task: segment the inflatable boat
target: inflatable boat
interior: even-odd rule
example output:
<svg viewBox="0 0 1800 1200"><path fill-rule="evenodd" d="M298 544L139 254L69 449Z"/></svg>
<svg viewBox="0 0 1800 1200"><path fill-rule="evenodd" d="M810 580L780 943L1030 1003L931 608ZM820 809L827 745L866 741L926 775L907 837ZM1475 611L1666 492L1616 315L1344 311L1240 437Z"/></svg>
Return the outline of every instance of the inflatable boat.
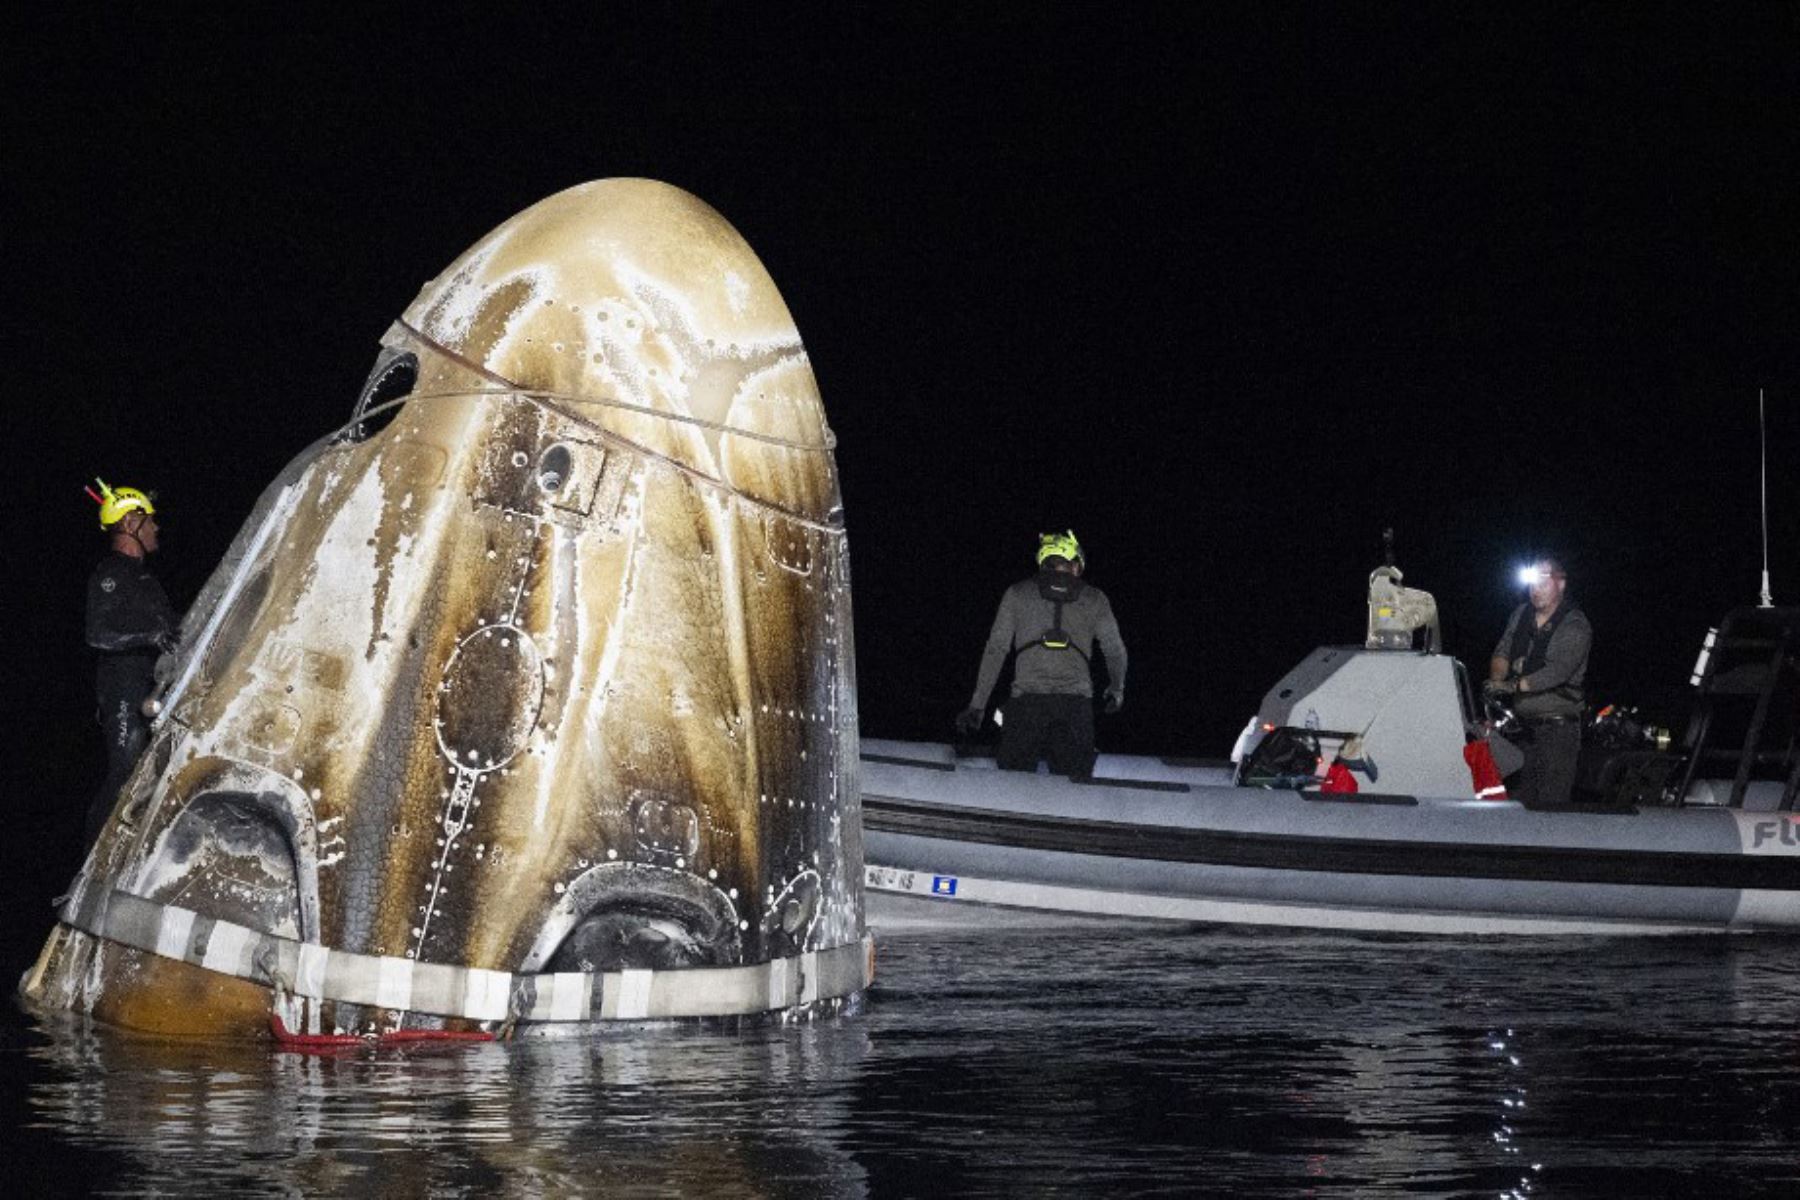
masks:
<svg viewBox="0 0 1800 1200"><path fill-rule="evenodd" d="M863 739L861 770L869 921L878 928L912 922L1130 919L1251 924L1425 934L1588 934L1800 929L1800 755L1794 736L1800 609L1747 609L1728 615L1695 673L1694 712L1679 746L1650 735L1624 745L1596 736L1584 747L1576 803L1554 808L1530 808L1483 784L1477 761L1507 757L1459 662L1378 627L1376 609L1405 612L1405 604L1378 604L1372 587L1369 643L1318 649L1271 689L1229 763L1101 755L1090 780L998 770L978 748ZM1355 790L1332 790L1327 781L1348 773Z"/></svg>

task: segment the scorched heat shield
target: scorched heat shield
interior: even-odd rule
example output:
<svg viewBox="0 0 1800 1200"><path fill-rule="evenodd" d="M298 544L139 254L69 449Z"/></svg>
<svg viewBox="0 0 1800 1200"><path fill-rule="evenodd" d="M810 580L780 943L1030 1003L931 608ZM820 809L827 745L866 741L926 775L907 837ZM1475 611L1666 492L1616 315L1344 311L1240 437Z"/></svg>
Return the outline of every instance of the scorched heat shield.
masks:
<svg viewBox="0 0 1800 1200"><path fill-rule="evenodd" d="M391 330L350 425L306 451L270 486L183 625L183 648L167 662L153 736L23 987L29 1001L136 1028L188 1034L351 1033L494 1031L628 1019L802 1009L854 995L867 984L849 574L832 442L808 359L781 296L749 246L714 210L676 188L644 180L606 180L553 195L501 226L432 282Z"/></svg>

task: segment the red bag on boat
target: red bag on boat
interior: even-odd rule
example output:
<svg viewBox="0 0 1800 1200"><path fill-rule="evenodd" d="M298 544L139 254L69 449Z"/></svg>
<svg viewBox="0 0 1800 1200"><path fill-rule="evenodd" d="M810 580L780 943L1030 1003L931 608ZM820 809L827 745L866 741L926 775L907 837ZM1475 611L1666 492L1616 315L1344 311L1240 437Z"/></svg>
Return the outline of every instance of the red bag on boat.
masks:
<svg viewBox="0 0 1800 1200"><path fill-rule="evenodd" d="M1343 762L1334 760L1328 768L1319 789L1321 793L1353 794L1360 790L1352 773Z"/></svg>
<svg viewBox="0 0 1800 1200"><path fill-rule="evenodd" d="M1470 770L1477 799L1489 800L1505 800L1509 798L1500 773L1494 762L1491 750L1486 740L1477 740L1466 743L1463 755Z"/></svg>

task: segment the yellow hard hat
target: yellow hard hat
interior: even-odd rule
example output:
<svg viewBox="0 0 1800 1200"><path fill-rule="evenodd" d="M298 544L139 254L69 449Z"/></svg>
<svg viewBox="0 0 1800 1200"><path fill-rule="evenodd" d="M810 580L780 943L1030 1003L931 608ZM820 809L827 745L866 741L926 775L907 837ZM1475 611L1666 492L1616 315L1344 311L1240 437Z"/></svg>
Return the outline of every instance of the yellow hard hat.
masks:
<svg viewBox="0 0 1800 1200"><path fill-rule="evenodd" d="M1040 534L1040 542L1036 557L1037 564L1041 566L1048 558L1059 557L1071 562L1086 563L1079 543L1072 530L1061 533Z"/></svg>
<svg viewBox="0 0 1800 1200"><path fill-rule="evenodd" d="M111 488L103 479L95 478L100 490L97 494L92 488L86 490L100 505L100 524L103 529L109 529L131 511L140 511L148 515L155 515L155 509L150 495L138 489L130 487Z"/></svg>

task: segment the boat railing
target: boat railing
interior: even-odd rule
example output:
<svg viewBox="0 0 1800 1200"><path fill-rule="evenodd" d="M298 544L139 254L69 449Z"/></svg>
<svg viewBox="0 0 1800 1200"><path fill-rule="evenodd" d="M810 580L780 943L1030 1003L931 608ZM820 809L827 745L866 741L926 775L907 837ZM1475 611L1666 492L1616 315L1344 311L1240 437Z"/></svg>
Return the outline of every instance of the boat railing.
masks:
<svg viewBox="0 0 1800 1200"><path fill-rule="evenodd" d="M1687 803L1698 781L1707 777L1711 768L1729 767L1733 772L1725 807L1743 807L1751 779L1760 771L1784 781L1778 811L1794 811L1800 786L1800 607L1744 607L1727 613L1695 674L1695 704L1680 749L1683 760L1678 783L1670 792L1676 803Z"/></svg>

